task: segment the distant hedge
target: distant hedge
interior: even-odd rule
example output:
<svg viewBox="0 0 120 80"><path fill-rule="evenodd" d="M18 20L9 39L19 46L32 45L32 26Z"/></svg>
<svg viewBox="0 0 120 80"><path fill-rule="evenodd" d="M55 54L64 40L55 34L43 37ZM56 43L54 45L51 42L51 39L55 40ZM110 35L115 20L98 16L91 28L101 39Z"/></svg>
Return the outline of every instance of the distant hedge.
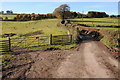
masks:
<svg viewBox="0 0 120 80"><path fill-rule="evenodd" d="M24 21L35 20L46 19L53 18L57 18L52 14L17 14L15 18L13 19L16 21Z"/></svg>
<svg viewBox="0 0 120 80"><path fill-rule="evenodd" d="M100 18L109 17L109 15L104 12L99 12L93 11L89 11L87 15L88 17L95 18Z"/></svg>

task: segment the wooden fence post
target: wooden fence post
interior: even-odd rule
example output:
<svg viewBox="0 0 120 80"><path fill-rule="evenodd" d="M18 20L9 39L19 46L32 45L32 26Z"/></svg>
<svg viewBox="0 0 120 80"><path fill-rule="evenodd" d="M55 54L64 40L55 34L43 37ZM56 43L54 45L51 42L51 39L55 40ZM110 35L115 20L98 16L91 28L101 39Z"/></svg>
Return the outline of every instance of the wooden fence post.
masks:
<svg viewBox="0 0 120 80"><path fill-rule="evenodd" d="M70 43L72 43L72 35L70 35Z"/></svg>
<svg viewBox="0 0 120 80"><path fill-rule="evenodd" d="M38 47L39 45L39 36L38 38Z"/></svg>
<svg viewBox="0 0 120 80"><path fill-rule="evenodd" d="M26 38L24 38L24 46L26 49Z"/></svg>
<svg viewBox="0 0 120 80"><path fill-rule="evenodd" d="M9 47L9 51L11 51L11 41L10 37L8 38L9 42L9 46L7 47Z"/></svg>
<svg viewBox="0 0 120 80"><path fill-rule="evenodd" d="M49 43L51 46L52 44L52 34L50 34Z"/></svg>

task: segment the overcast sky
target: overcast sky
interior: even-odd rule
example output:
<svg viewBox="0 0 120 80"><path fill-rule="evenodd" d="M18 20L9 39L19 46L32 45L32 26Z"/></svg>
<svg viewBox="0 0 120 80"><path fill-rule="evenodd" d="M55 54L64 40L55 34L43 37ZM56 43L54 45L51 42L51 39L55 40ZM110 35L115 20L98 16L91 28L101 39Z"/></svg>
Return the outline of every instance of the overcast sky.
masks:
<svg viewBox="0 0 120 80"><path fill-rule="evenodd" d="M107 14L114 15L112 14L117 15L118 13L118 2L14 2L16 1L10 2L4 2L6 1L2 2L2 4L1 9L4 10L2 11L11 10L16 13L38 13L36 14L40 13L39 14L51 13L55 10L54 9L58 7L62 4L68 4L70 6L70 10L73 11L79 12L82 13L82 12L87 13L89 11L97 11L106 12Z"/></svg>

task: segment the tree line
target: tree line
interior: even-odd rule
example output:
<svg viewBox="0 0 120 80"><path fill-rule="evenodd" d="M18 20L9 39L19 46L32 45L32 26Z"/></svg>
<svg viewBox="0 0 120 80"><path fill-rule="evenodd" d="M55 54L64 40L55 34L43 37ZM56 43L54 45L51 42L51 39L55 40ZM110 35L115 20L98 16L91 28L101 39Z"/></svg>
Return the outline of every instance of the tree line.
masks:
<svg viewBox="0 0 120 80"><path fill-rule="evenodd" d="M57 18L52 14L17 14L15 18L13 19L16 21L23 21L36 20L44 19Z"/></svg>
<svg viewBox="0 0 120 80"><path fill-rule="evenodd" d="M4 11L0 11L0 14L5 15L14 15L15 13L11 10L7 10L6 12Z"/></svg>
<svg viewBox="0 0 120 80"><path fill-rule="evenodd" d="M70 7L66 4L63 4L61 5L52 12L54 13L44 14L34 14L36 13L28 14L16 14L16 18L15 16L13 20L12 18L12 21L23 21L38 20L44 19L57 18L62 19L64 22L64 19L68 19L79 18L102 18L106 17L115 18L120 17L120 15L109 15L104 12L90 11L86 14L81 13L77 12L70 11ZM6 14L13 14L13 11L12 10L8 10L7 9ZM0 19L1 20L9 21L8 16L7 18L6 16L4 20L1 16ZM4 14L4 11L1 11L0 14Z"/></svg>
<svg viewBox="0 0 120 80"><path fill-rule="evenodd" d="M62 19L62 15L58 14L51 13L49 14L16 14L16 15L13 19L9 20L8 17L5 17L4 20L1 16L0 19L0 20L7 21L24 21L37 20L46 19L50 19L55 18ZM118 16L116 15L109 15L104 12L100 12L90 11L86 14L84 14L77 12L69 11L71 12L66 11L64 17L66 19L81 18L104 18L105 17L116 18L120 17L118 14Z"/></svg>
<svg viewBox="0 0 120 80"><path fill-rule="evenodd" d="M0 20L7 21L26 21L35 20L48 19L55 18L57 17L52 14L36 14L32 13L34 14L16 14L16 16L14 18L10 20L9 18L8 20L8 16L7 18L6 16L4 20L1 16L0 19Z"/></svg>
<svg viewBox="0 0 120 80"><path fill-rule="evenodd" d="M109 15L105 13L107 12L100 12L94 11L90 11L86 14L83 14L78 12L74 12L70 11L70 7L66 4L63 4L59 6L59 7L55 9L53 13L57 18L61 18L63 20L67 18L98 18L111 17L111 18L116 17L114 18L119 17L120 17L120 15Z"/></svg>
<svg viewBox="0 0 120 80"><path fill-rule="evenodd" d="M71 12L66 12L65 15L65 19L79 18L106 18L104 17L116 18L120 17L120 15L109 15L104 12L90 11L86 14L82 14L84 13L69 11ZM62 18L62 15L59 14L55 14L57 18Z"/></svg>

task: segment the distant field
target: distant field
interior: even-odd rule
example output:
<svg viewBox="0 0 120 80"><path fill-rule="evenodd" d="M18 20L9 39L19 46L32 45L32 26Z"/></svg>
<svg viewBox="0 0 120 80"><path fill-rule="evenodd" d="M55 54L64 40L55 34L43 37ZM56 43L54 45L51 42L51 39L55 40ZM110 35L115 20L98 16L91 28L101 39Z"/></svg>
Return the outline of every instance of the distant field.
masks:
<svg viewBox="0 0 120 80"><path fill-rule="evenodd" d="M6 16L7 17L9 18L7 19L15 19L13 18L17 16L15 15L0 15L0 18L1 16L4 20Z"/></svg>
<svg viewBox="0 0 120 80"><path fill-rule="evenodd" d="M19 35L20 34L24 34L31 33L37 31L41 31L43 34L40 35L46 35L53 34L58 35L63 34L67 34L67 31L63 29L56 26L57 24L60 20L58 19L43 19L45 20L31 21L27 21L23 22L17 21L19 22L15 21L16 22L10 21L3 21L2 24L2 34L7 33L15 33ZM91 27L94 23L94 25L105 25L103 26L107 25L105 26L114 25L118 25L118 19L108 18L83 18L83 21L80 17L80 19L69 19L73 22L76 21L77 23L90 25ZM118 28L108 28L104 27L102 28L107 29L118 30ZM5 16L9 16L9 18L11 18L15 16L16 15L3 15L5 18Z"/></svg>
<svg viewBox="0 0 120 80"><path fill-rule="evenodd" d="M120 29L119 28L115 28L103 27L95 27L97 28L101 29L100 28L108 30L119 30L120 32Z"/></svg>
<svg viewBox="0 0 120 80"><path fill-rule="evenodd" d="M95 27L93 26L97 25L110 26L113 25L118 25L118 19L112 18L82 18L84 19L80 18L81 19L68 19L72 21L70 22L75 22L81 24L85 24L91 26Z"/></svg>
<svg viewBox="0 0 120 80"><path fill-rule="evenodd" d="M94 27L96 25L110 26L113 25L117 26L118 24L118 19L112 18L82 18L84 19L80 18L78 19L67 19L72 21L70 22L75 22L80 24L84 24ZM13 18L17 15L0 15L1 18L2 16L4 20L6 16L7 17L9 18L7 19L15 19Z"/></svg>
<svg viewBox="0 0 120 80"><path fill-rule="evenodd" d="M58 27L57 28L57 23L61 20L55 19L43 19L45 20L31 21L19 22L5 21L2 22L2 34L7 33L12 33L21 34L25 34L37 31L41 31L43 33L40 35L47 35L51 34L58 35L67 34L67 31L65 29Z"/></svg>

